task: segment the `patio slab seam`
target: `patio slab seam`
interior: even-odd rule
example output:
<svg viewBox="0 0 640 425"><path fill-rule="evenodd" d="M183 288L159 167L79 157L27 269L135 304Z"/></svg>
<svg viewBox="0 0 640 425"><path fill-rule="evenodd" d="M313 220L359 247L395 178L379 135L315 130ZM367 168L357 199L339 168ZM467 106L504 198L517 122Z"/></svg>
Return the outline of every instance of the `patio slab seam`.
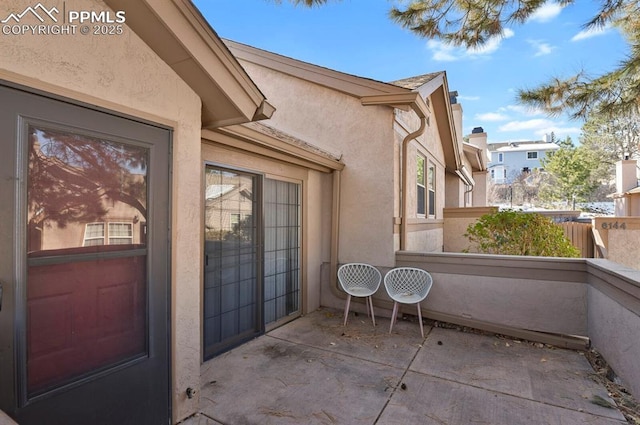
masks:
<svg viewBox="0 0 640 425"><path fill-rule="evenodd" d="M420 351L423 347L421 346L417 349L408 366L404 367L399 366L370 359L363 358L356 355L351 355L341 351L337 351L304 343L298 341L294 341L276 336L265 334L265 336L281 341L318 350L324 352L336 355L341 355L352 359L356 359L359 361L363 361L404 371L402 377L408 372L411 365Z"/></svg>
<svg viewBox="0 0 640 425"><path fill-rule="evenodd" d="M448 382L488 392L494 394L511 397L530 402L552 407L559 408L569 411L586 414L609 420L613 418L592 412L588 412L580 409L576 409L561 405L547 402L533 398L529 398L508 392L491 389L461 381L447 378L414 370L406 370L409 372L439 380ZM406 375L406 372L403 377Z"/></svg>
<svg viewBox="0 0 640 425"><path fill-rule="evenodd" d="M398 390L398 387L402 388L402 385L404 385L403 381L408 373L410 372L411 366L420 352L424 347L424 342L427 340L433 329L433 327L429 327L428 331L423 339L422 343L409 362L407 366L404 370L398 381L398 385L391 391L387 400L381 409L379 413L374 422L374 425L378 423L382 417L387 407Z"/></svg>

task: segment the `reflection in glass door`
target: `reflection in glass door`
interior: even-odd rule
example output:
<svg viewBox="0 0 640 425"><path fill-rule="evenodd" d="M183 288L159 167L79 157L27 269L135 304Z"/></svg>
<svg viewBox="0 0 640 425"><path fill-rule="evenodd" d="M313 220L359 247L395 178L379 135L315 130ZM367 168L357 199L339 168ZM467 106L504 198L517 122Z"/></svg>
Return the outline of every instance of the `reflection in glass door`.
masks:
<svg viewBox="0 0 640 425"><path fill-rule="evenodd" d="M145 227L147 212L147 178L148 148L122 144L41 126L29 125L27 196L27 248L28 254L27 293L27 394L29 398L128 360L147 355L147 250L145 236L138 230Z"/></svg>
<svg viewBox="0 0 640 425"><path fill-rule="evenodd" d="M205 267L204 290L204 357L209 358L261 333L263 329L262 320L259 267L261 251L257 223L260 216L257 186L258 176L207 166L205 170Z"/></svg>
<svg viewBox="0 0 640 425"><path fill-rule="evenodd" d="M262 333L266 326L281 323L299 314L301 294L300 273L300 184L260 177L256 175L207 166L205 170L205 266L204 289L204 358L208 359Z"/></svg>

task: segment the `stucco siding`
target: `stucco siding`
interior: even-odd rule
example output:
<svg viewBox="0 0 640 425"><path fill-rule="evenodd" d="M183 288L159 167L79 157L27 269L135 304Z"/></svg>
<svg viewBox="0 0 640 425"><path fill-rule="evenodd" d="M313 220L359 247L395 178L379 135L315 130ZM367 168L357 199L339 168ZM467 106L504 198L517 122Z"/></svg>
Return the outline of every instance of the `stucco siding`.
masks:
<svg viewBox="0 0 640 425"><path fill-rule="evenodd" d="M185 418L197 409L197 399L187 400L185 393L187 387L199 388L200 345L200 269L191 265L200 258L201 197L200 190L200 98L126 26L124 33L116 36L72 35L40 35L0 36L0 49L2 53L0 64L0 78L86 103L160 123L173 128L172 241L171 277L172 281L172 316L173 408L174 420ZM74 7L86 10L110 10L101 1L74 0ZM30 1L14 1L0 4L0 16L7 16L13 9L33 5ZM46 5L62 8L62 1L52 1Z"/></svg>
<svg viewBox="0 0 640 425"><path fill-rule="evenodd" d="M634 395L638 396L640 392L640 364L632 353L640 353L640 316L633 312L599 290L590 286L588 291L589 313L589 333L593 347L603 355L616 374L624 377L624 383Z"/></svg>
<svg viewBox="0 0 640 425"><path fill-rule="evenodd" d="M265 123L336 155L341 158L346 167L342 172L340 202L339 262L367 262L380 265L393 264L393 226L394 202L388 198L394 191L393 108L379 106L362 106L361 101L354 97L250 63L241 61L251 78L263 91L265 95L277 109L272 118Z"/></svg>

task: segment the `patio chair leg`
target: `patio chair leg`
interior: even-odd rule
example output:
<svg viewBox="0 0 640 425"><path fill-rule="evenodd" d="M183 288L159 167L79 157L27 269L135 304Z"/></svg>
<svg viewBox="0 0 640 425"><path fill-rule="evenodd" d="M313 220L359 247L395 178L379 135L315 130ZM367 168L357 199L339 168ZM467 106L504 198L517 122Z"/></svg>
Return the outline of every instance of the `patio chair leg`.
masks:
<svg viewBox="0 0 640 425"><path fill-rule="evenodd" d="M422 319L420 304L419 302L417 305L419 321L421 334L421 335L424 340L424 335Z"/></svg>
<svg viewBox="0 0 640 425"><path fill-rule="evenodd" d="M371 313L371 316L373 324L374 327L375 325L375 318L373 308L372 298L370 295L368 298L368 302L367 306L369 312L370 309Z"/></svg>
<svg viewBox="0 0 640 425"><path fill-rule="evenodd" d="M389 333L391 334L394 323L395 322L398 309L398 303L396 302L394 302L394 306L392 314L390 328Z"/></svg>
<svg viewBox="0 0 640 425"><path fill-rule="evenodd" d="M367 317L370 317L371 316L369 303L368 300L365 300L366 307L367 313ZM369 298L371 297L366 297Z"/></svg>
<svg viewBox="0 0 640 425"><path fill-rule="evenodd" d="M343 326L346 326L350 304L351 299L351 295L348 295L347 298L345 307L344 320Z"/></svg>

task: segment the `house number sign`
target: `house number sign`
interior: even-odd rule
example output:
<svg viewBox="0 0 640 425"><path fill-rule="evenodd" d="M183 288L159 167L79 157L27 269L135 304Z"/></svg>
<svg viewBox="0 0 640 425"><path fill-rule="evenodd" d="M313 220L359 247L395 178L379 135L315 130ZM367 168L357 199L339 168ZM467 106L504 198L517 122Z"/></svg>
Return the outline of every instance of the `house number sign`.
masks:
<svg viewBox="0 0 640 425"><path fill-rule="evenodd" d="M626 222L620 222L616 221L614 222L603 222L601 225L602 229L608 230L613 229L617 229L626 230L627 226Z"/></svg>

